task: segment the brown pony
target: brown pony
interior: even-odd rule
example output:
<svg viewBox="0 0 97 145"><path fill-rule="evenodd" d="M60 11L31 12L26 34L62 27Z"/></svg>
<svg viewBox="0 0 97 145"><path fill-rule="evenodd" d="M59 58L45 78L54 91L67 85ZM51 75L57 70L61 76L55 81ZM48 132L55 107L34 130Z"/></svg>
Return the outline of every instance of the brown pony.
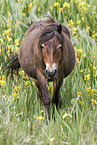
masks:
<svg viewBox="0 0 97 145"><path fill-rule="evenodd" d="M21 45L17 56L8 67L8 73L11 69L11 73L14 69L18 70L21 66L26 73L27 74L31 77L35 79L36 86L38 87L39 92L39 96L43 103L46 109L47 115L48 113L48 118L50 118L50 114L49 110L51 102L57 106L60 102L59 99L60 101L59 91L63 81L63 78L67 77L70 74L74 67L75 63L75 53L74 48L70 40L70 34L68 29L62 24L58 22L55 22L51 17L47 17L49 18L45 21L36 22L30 26L26 33L26 36L23 41ZM53 96L51 100L49 96L47 84L48 80L54 82L54 85Z"/></svg>

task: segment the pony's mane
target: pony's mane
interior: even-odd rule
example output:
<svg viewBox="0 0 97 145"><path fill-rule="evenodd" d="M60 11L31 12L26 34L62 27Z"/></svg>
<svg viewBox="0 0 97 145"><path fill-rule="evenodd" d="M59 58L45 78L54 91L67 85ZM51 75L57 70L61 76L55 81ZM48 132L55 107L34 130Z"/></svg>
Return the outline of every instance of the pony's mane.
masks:
<svg viewBox="0 0 97 145"><path fill-rule="evenodd" d="M40 32L39 41L39 46L43 43L49 40L55 36L56 36L56 37L61 44L63 44L63 35L60 33L59 35L58 30L58 26L52 26L54 25L50 26L52 25L44 27L44 31L43 29L41 33Z"/></svg>
<svg viewBox="0 0 97 145"><path fill-rule="evenodd" d="M55 29L58 28L58 27L60 24L62 25L62 30L63 30L63 32L70 38L70 33L67 27L60 23L55 21L54 20L51 16L48 15L48 16L46 16L48 18L45 21L40 21L32 24L28 29L28 30L27 30L25 35L28 35L33 29L37 27L40 27L40 30L42 27L52 27L52 28L50 28L51 29L53 28ZM49 29L49 28L48 29Z"/></svg>

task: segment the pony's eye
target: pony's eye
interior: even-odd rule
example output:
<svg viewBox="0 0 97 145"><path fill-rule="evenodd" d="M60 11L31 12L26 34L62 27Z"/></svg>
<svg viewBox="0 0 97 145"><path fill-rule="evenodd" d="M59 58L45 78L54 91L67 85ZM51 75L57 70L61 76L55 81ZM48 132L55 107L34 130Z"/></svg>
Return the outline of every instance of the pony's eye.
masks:
<svg viewBox="0 0 97 145"><path fill-rule="evenodd" d="M61 50L62 48L62 46L60 46L59 45L58 50Z"/></svg>
<svg viewBox="0 0 97 145"><path fill-rule="evenodd" d="M45 49L43 45L40 46L40 47L43 51Z"/></svg>

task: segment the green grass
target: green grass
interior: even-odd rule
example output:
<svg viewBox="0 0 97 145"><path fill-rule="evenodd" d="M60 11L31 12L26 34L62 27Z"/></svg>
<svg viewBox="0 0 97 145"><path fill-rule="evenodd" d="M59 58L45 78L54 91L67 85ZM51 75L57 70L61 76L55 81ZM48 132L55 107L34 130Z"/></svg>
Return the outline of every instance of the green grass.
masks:
<svg viewBox="0 0 97 145"><path fill-rule="evenodd" d="M66 0L67 4L62 0L52 1L54 0L39 0L35 1L27 0L0 0L0 11L1 17L0 24L0 144L3 145L59 145L69 144L70 145L97 145L97 58L97 15L97 0L88 0L84 1L78 0ZM45 118L45 110L40 101L38 95L37 89L34 83L33 79L29 78L21 69L19 73L19 77L14 74L14 81L12 81L11 76L6 78L2 72L3 64L12 54L17 52L25 35L25 32L30 24L40 20L45 19L45 14L51 14L53 18L67 26L69 28L71 35L71 40L74 46L76 54L76 64L75 68L71 74L65 79L61 88L62 107L59 111L55 107L55 115L56 121L53 121L53 105L50 109L51 115L51 120L47 122ZM49 91L52 95L52 85L50 82L49 87Z"/></svg>

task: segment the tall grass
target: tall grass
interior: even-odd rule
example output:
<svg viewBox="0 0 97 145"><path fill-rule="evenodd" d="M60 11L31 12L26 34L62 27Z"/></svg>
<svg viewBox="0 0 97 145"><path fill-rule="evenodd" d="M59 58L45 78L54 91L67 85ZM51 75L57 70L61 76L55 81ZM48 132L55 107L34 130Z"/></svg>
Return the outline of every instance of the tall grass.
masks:
<svg viewBox="0 0 97 145"><path fill-rule="evenodd" d="M26 0L0 0L0 11L1 17L0 24L0 88L0 144L5 145L17 144L46 145L59 145L63 144L80 145L87 145L85 144L96 145L97 143L97 79L97 59L96 61L97 53L97 15L97 0L84 0L86 1L78 0L65 0L67 1L59 0L55 1L51 0L50 1L46 0ZM71 40L74 46L76 55L76 64L75 68L71 74L64 80L61 88L62 108L58 111L55 107L55 115L56 121L53 121L53 106L51 106L50 110L52 118L48 123L45 118L45 111L38 97L37 89L35 85L34 80L27 76L21 68L19 73L19 77L14 74L14 82L10 76L6 78L4 73L2 75L2 69L4 63L13 53L17 53L22 41L25 36L25 32L29 26L31 24L37 21L45 19L45 15L51 14L53 18L62 23L68 27L71 33ZM49 92L52 96L52 83L50 83L48 87L49 88Z"/></svg>

